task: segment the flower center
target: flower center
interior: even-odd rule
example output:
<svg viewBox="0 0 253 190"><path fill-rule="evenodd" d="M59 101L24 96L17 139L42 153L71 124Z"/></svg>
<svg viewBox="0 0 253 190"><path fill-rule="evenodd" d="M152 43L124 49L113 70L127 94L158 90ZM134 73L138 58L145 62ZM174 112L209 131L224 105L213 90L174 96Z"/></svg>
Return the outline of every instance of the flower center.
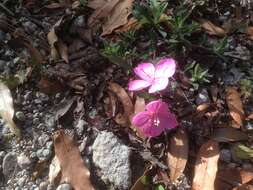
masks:
<svg viewBox="0 0 253 190"><path fill-rule="evenodd" d="M151 116L152 122L154 127L159 127L160 123L160 121L158 117L157 118L157 113L155 112L151 112Z"/></svg>

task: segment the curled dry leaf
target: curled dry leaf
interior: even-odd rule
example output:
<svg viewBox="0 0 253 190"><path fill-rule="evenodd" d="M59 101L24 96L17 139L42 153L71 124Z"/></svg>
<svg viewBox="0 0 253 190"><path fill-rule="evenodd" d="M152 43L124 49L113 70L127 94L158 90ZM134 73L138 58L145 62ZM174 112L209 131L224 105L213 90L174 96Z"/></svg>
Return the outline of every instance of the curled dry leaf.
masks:
<svg viewBox="0 0 253 190"><path fill-rule="evenodd" d="M230 189L231 189L239 184L246 184L253 180L253 171L249 170L240 169L234 168L225 168L227 169L220 170L217 172L217 176L215 182L215 189L219 190Z"/></svg>
<svg viewBox="0 0 253 190"><path fill-rule="evenodd" d="M65 132L61 130L56 132L53 136L54 142L55 153L60 163L62 174L62 179L63 179L67 181L73 186L75 190L94 190L94 188L90 181L90 173L86 166L85 166L81 156L78 148L71 139L71 138L64 133Z"/></svg>
<svg viewBox="0 0 253 190"><path fill-rule="evenodd" d="M10 129L12 133L16 135L16 136L20 138L21 137L21 133L19 128L16 125L13 120L14 112L13 101L10 90L9 89L4 83L0 82L0 115L4 121Z"/></svg>
<svg viewBox="0 0 253 190"><path fill-rule="evenodd" d="M197 158L195 165L193 181L192 186L192 190L215 190L214 184L218 168L219 150L219 143L213 140L209 140L209 141L202 145L198 153Z"/></svg>
<svg viewBox="0 0 253 190"><path fill-rule="evenodd" d="M38 85L39 88L41 92L48 94L55 94L59 92L62 92L64 90L64 86L59 82L55 80L54 81L50 80L45 77L42 77L39 82Z"/></svg>
<svg viewBox="0 0 253 190"><path fill-rule="evenodd" d="M240 96L236 89L233 87L227 87L226 90L226 99L229 110L231 116L237 124L241 126L243 125L243 121L245 117L243 107ZM238 125L233 125L236 126Z"/></svg>
<svg viewBox="0 0 253 190"><path fill-rule="evenodd" d="M253 190L253 186L252 183L250 184L244 184L234 188L231 190Z"/></svg>
<svg viewBox="0 0 253 190"><path fill-rule="evenodd" d="M246 34L247 34L249 39L252 40L253 40L253 26L249 26L246 30Z"/></svg>
<svg viewBox="0 0 253 190"><path fill-rule="evenodd" d="M57 60L60 56L67 64L69 62L68 55L68 48L64 42L60 39L58 37L55 31L55 27L59 27L62 21L62 19L61 18L53 27L50 31L47 36L49 45L50 45L51 51L51 55L53 59L53 60Z"/></svg>
<svg viewBox="0 0 253 190"><path fill-rule="evenodd" d="M134 107L134 114L136 114L145 110L145 99L141 97L137 96L136 95L136 99ZM146 138L144 134L143 136L143 134L139 128L135 128L134 126L131 126L132 129L136 129L137 133L137 135L143 139L145 139ZM130 121L132 120L133 114L130 117Z"/></svg>
<svg viewBox="0 0 253 190"><path fill-rule="evenodd" d="M230 142L243 141L248 140L248 135L245 133L237 129L229 127L224 127L226 128L218 128L214 129L214 132L212 138L217 141L220 142Z"/></svg>
<svg viewBox="0 0 253 190"><path fill-rule="evenodd" d="M169 175L172 182L174 182L180 177L184 170L187 162L188 156L188 151L189 147L188 142L188 137L186 131L182 129L178 129L176 133L170 138L169 151L167 157L167 162L169 169Z"/></svg>
<svg viewBox="0 0 253 190"><path fill-rule="evenodd" d="M126 91L121 86L116 83L109 83L109 87L108 88L114 93L115 93L118 98L122 104L124 109L124 114L120 115L121 120L125 120L126 121L125 125L127 125L131 123L130 119L132 116L134 112L134 107L132 101ZM120 123L121 124L124 122Z"/></svg>
<svg viewBox="0 0 253 190"><path fill-rule="evenodd" d="M59 161L57 157L55 155L49 167L49 175L48 173L49 182L50 184L54 184L57 185L60 180L61 174L60 162Z"/></svg>
<svg viewBox="0 0 253 190"><path fill-rule="evenodd" d="M111 0L107 1L103 0L91 0L88 4L88 6L96 10L94 12L89 18L88 23L91 26L95 26L100 20L104 20L102 25L103 29L102 36L110 34L117 28L124 25L128 23L128 17L131 13L132 8L134 0Z"/></svg>
<svg viewBox="0 0 253 190"><path fill-rule="evenodd" d="M217 26L210 21L205 19L200 19L200 23L202 27L209 35L213 35L222 37L226 35L226 31L222 28L218 26Z"/></svg>

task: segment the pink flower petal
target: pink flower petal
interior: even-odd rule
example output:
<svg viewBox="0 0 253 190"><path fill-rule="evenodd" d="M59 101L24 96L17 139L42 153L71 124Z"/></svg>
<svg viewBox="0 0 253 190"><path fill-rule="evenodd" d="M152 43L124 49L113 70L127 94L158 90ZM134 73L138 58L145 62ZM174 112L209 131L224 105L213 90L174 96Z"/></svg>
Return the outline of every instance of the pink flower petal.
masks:
<svg viewBox="0 0 253 190"><path fill-rule="evenodd" d="M151 85L148 81L142 80L132 80L134 81L130 81L128 85L129 86L129 90L132 91L142 90L143 89Z"/></svg>
<svg viewBox="0 0 253 190"><path fill-rule="evenodd" d="M162 113L161 115L161 112L158 116L160 123L160 127L164 129L170 129L175 128L178 124L178 123L174 114L170 113L167 113L166 115Z"/></svg>
<svg viewBox="0 0 253 190"><path fill-rule="evenodd" d="M151 125L152 120L151 119L149 112L145 111L143 112L137 113L132 119L132 124L136 126L141 128L146 125Z"/></svg>
<svg viewBox="0 0 253 190"><path fill-rule="evenodd" d="M160 100L155 100L157 101L153 101L147 104L145 108L147 111L154 112L159 112L166 113L167 115L168 111L168 105L164 102L163 102Z"/></svg>
<svg viewBox="0 0 253 190"><path fill-rule="evenodd" d="M140 64L136 67L134 69L135 74L139 76L142 79L150 82L153 81L155 74L155 68L153 64L151 63L142 63Z"/></svg>
<svg viewBox="0 0 253 190"><path fill-rule="evenodd" d="M156 137L160 135L164 130L164 129L159 126L153 126L149 127L145 126L142 128L141 129L142 133L147 136L150 137Z"/></svg>
<svg viewBox="0 0 253 190"><path fill-rule="evenodd" d="M168 78L155 78L155 79L152 84L150 88L149 89L149 93L152 93L163 90L167 87L168 83Z"/></svg>
<svg viewBox="0 0 253 190"><path fill-rule="evenodd" d="M171 58L166 58L168 59L163 59L159 61L155 67L155 78L160 77L168 78L174 75L176 69L176 65L175 60Z"/></svg>

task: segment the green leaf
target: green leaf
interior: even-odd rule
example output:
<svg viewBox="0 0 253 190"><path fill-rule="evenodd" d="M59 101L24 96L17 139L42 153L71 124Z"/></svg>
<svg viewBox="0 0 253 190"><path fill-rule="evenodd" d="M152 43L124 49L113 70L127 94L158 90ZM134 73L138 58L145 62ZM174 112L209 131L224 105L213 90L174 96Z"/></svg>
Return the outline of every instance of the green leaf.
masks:
<svg viewBox="0 0 253 190"><path fill-rule="evenodd" d="M155 190L164 190L166 189L162 186L164 185L157 185L155 188Z"/></svg>
<svg viewBox="0 0 253 190"><path fill-rule="evenodd" d="M147 175L141 177L141 183L145 185L149 185L151 181L150 176L145 176Z"/></svg>
<svg viewBox="0 0 253 190"><path fill-rule="evenodd" d="M240 158L241 159L249 159L253 158L253 149L250 148L242 144L237 144L233 146L232 149L232 150L236 157Z"/></svg>

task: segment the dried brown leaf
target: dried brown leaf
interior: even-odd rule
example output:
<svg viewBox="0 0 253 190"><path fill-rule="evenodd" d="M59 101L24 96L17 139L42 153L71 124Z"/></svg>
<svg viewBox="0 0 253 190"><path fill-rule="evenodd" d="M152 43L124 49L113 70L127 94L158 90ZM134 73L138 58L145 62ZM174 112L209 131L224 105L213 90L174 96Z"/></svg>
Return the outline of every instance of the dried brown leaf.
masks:
<svg viewBox="0 0 253 190"><path fill-rule="evenodd" d="M202 27L209 35L213 35L222 37L226 35L226 31L222 28L218 26L217 26L210 21L205 19L201 19L200 22Z"/></svg>
<svg viewBox="0 0 253 190"><path fill-rule="evenodd" d="M241 185L232 189L233 190L253 190L253 185L251 184L244 184L242 185Z"/></svg>
<svg viewBox="0 0 253 190"><path fill-rule="evenodd" d="M53 81L48 79L44 77L42 77L39 82L38 85L39 88L41 92L43 92L47 94L55 94L59 92L62 92L64 90L64 86L59 82L55 80Z"/></svg>
<svg viewBox="0 0 253 190"><path fill-rule="evenodd" d="M227 189L231 189L239 184L246 184L253 180L253 171L241 169L231 168L227 168L229 169L219 170L217 173L217 175L215 183L215 189L220 190Z"/></svg>
<svg viewBox="0 0 253 190"><path fill-rule="evenodd" d="M246 30L246 34L247 34L249 39L252 40L253 40L253 26L249 26Z"/></svg>
<svg viewBox="0 0 253 190"><path fill-rule="evenodd" d="M180 177L184 170L187 162L188 156L188 151L189 147L188 142L188 137L186 131L182 129L178 129L178 131L172 136L170 140L169 151L167 157L167 163L170 170L169 173L170 178L172 182L174 182Z"/></svg>
<svg viewBox="0 0 253 190"><path fill-rule="evenodd" d="M136 114L145 110L145 99L138 96L137 95L134 107L134 113Z"/></svg>
<svg viewBox="0 0 253 190"><path fill-rule="evenodd" d="M232 142L248 140L248 135L241 131L234 128L228 127L224 127L226 128L218 128L214 129L213 138L215 140L219 142Z"/></svg>
<svg viewBox="0 0 253 190"><path fill-rule="evenodd" d="M49 32L47 36L48 42L50 45L51 51L51 55L53 59L53 60L57 60L60 56L67 64L69 62L68 57L68 48L66 44L60 39L58 37L55 31L55 27L59 27L62 21L62 19L61 18L53 27Z"/></svg>
<svg viewBox="0 0 253 190"><path fill-rule="evenodd" d="M0 82L0 115L4 121L10 129L12 133L16 135L16 136L20 138L21 137L21 133L19 128L16 125L13 120L14 112L13 101L10 90L9 89L4 83Z"/></svg>
<svg viewBox="0 0 253 190"><path fill-rule="evenodd" d="M121 0L113 10L113 11L109 18L103 25L103 33L101 34L102 36L107 35L112 33L114 29L115 29L128 23L128 17L131 13L132 9L132 7L134 0Z"/></svg>
<svg viewBox="0 0 253 190"><path fill-rule="evenodd" d="M219 149L219 143L213 140L209 140L209 141L202 145L198 153L196 162L195 167L193 180L192 187L193 190L215 190L214 185L216 174L218 169Z"/></svg>
<svg viewBox="0 0 253 190"><path fill-rule="evenodd" d="M253 120L253 113L251 114L246 118L249 120Z"/></svg>
<svg viewBox="0 0 253 190"><path fill-rule="evenodd" d="M126 91L121 86L116 83L109 83L109 90L110 90L117 95L118 98L122 104L124 108L124 114L122 116L127 122L128 120L128 124L130 124L130 120L134 112L134 107L132 101Z"/></svg>
<svg viewBox="0 0 253 190"><path fill-rule="evenodd" d="M233 87L227 87L226 90L226 99L229 110L231 116L237 124L241 126L243 125L243 121L245 117L242 102L240 96L236 89Z"/></svg>
<svg viewBox="0 0 253 190"><path fill-rule="evenodd" d="M53 136L54 142L55 153L60 163L62 174L63 179L67 181L73 186L75 190L94 190L94 188L90 181L90 173L86 166L85 166L79 151L78 147L74 145L74 143L69 136L68 136L64 133L65 132L61 130L56 132Z"/></svg>
<svg viewBox="0 0 253 190"><path fill-rule="evenodd" d="M49 175L48 173L49 183L51 184L58 185L59 180L60 182L61 173L61 169L59 160L55 155L49 167Z"/></svg>
<svg viewBox="0 0 253 190"><path fill-rule="evenodd" d="M103 31L101 35L106 35L110 34L117 28L124 25L128 23L128 17L131 13L132 7L134 0L120 0L122 1L117 0L103 1L95 0L88 3L88 6L95 9L94 13L92 14L88 20L88 23L91 27L96 25L96 24L102 20L103 24L102 22Z"/></svg>

